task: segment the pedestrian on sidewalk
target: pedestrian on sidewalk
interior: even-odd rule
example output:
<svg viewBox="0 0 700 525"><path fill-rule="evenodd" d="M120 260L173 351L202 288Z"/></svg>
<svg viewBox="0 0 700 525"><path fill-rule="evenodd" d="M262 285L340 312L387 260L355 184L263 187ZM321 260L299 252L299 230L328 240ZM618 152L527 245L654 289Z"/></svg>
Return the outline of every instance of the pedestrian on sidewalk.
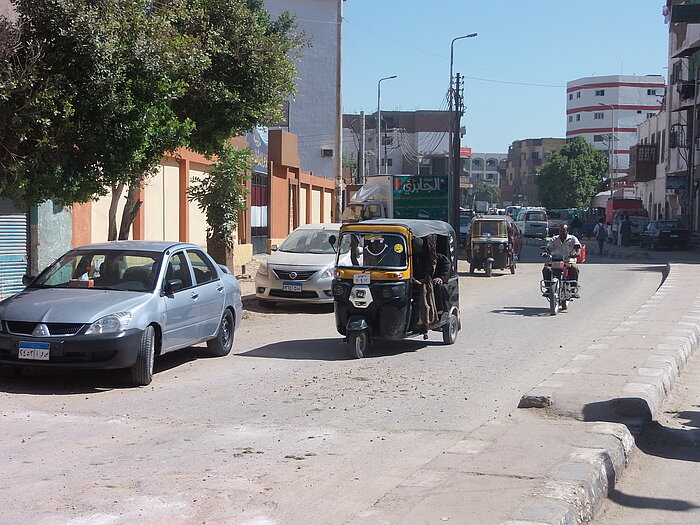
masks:
<svg viewBox="0 0 700 525"><path fill-rule="evenodd" d="M630 245L631 237L631 222L629 218L629 215L625 214L623 220L620 225L620 233L622 240L622 244L625 248Z"/></svg>
<svg viewBox="0 0 700 525"><path fill-rule="evenodd" d="M602 256L603 254L603 247L606 240L607 240L608 232L604 222L604 218L600 218L598 223L595 225L594 229L593 234L596 239L598 243L599 249L599 255Z"/></svg>

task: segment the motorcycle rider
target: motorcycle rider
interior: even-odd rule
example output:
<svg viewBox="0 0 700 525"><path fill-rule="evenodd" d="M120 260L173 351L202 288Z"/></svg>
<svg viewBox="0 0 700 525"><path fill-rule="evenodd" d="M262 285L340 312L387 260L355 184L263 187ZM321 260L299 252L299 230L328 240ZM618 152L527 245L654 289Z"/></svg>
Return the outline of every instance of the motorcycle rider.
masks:
<svg viewBox="0 0 700 525"><path fill-rule="evenodd" d="M569 234L568 224L564 223L560 227L558 236L552 238L547 245L542 256L549 254L562 257L565 261L570 257L578 257L581 253L581 243L577 237ZM574 280L578 282L579 272L576 264L571 263L568 270L569 280ZM551 266L545 265L542 270L543 279L546 281L551 281ZM572 295L578 298L578 291Z"/></svg>

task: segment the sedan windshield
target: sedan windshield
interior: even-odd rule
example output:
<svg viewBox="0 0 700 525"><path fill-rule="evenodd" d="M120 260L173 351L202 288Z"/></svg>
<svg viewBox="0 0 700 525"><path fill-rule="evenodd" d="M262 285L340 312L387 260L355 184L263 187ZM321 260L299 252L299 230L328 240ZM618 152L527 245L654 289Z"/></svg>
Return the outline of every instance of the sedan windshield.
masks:
<svg viewBox="0 0 700 525"><path fill-rule="evenodd" d="M297 229L291 233L283 243L279 250L284 252L299 253L330 254L335 254L335 247L330 242L330 238L333 234L337 239L339 231L327 229Z"/></svg>
<svg viewBox="0 0 700 525"><path fill-rule="evenodd" d="M68 253L45 270L31 283L30 287L55 288L71 287L76 288L92 288L137 291L152 291L155 286L155 282L160 266L161 257L159 253L144 252L110 251L112 250L90 251L81 250Z"/></svg>

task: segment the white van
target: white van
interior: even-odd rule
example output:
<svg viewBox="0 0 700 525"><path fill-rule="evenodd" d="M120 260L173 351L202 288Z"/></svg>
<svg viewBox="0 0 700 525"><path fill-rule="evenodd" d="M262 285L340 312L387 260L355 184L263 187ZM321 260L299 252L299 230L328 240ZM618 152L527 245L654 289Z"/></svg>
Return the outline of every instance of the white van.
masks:
<svg viewBox="0 0 700 525"><path fill-rule="evenodd" d="M532 237L545 239L548 235L548 221L546 211L544 208L529 208L525 209L521 209L515 223L523 237Z"/></svg>

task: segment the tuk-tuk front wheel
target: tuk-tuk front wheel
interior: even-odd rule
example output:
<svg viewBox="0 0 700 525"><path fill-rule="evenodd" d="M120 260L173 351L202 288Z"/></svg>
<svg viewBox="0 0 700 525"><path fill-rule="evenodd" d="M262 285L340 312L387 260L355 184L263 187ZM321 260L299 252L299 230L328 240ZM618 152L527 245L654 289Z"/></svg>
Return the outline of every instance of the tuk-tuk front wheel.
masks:
<svg viewBox="0 0 700 525"><path fill-rule="evenodd" d="M455 343L457 335L459 325L459 321L454 311L449 314L448 322L442 327L443 342L447 345L451 345Z"/></svg>
<svg viewBox="0 0 700 525"><path fill-rule="evenodd" d="M347 335L350 355L355 358L360 359L364 357L369 348L369 338L367 330L361 330L357 331L349 331Z"/></svg>
<svg viewBox="0 0 700 525"><path fill-rule="evenodd" d="M492 273L492 266L493 262L489 259L487 259L484 263L484 268L486 276L487 277L491 277Z"/></svg>
<svg viewBox="0 0 700 525"><path fill-rule="evenodd" d="M517 264L516 261L515 256L512 256L511 259L511 264L509 268L511 274L515 274L516 272L516 268Z"/></svg>

